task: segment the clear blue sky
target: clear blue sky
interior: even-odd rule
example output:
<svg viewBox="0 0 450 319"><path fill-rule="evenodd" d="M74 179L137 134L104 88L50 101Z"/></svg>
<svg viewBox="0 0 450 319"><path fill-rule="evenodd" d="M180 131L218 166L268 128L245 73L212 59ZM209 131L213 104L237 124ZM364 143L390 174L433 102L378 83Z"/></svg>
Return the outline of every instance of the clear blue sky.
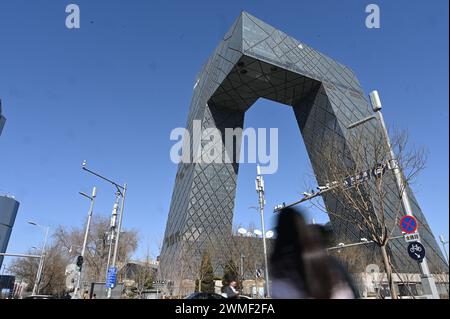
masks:
<svg viewBox="0 0 450 319"><path fill-rule="evenodd" d="M448 1L252 1L110 1L74 0L81 8L81 30L70 30L65 27L65 7L70 1L45 1L1 0L0 5L0 93L7 122L0 140L0 192L13 194L21 203L8 251L21 252L42 242L42 233L25 222L30 219L49 225L81 225L85 219L89 203L77 193L89 192L94 184L99 188L95 214L110 214L113 201L113 188L81 171L81 162L87 158L90 167L129 185L124 227L139 229L142 244L135 256L143 255L148 243L155 253L157 239L163 235L177 167L170 161L169 152L173 143L169 139L170 130L185 125L196 74L241 11L246 11L352 68L356 73L366 93L373 89L379 89L387 123L409 131L412 144L426 147L429 152L427 168L412 186L435 234L443 233L448 239L449 212L448 181L449 172L448 27ZM279 172L272 176L266 176L267 205L269 209L281 202L294 200L307 182L310 164L291 109L260 99L246 116L246 127L278 127L280 137ZM257 213L247 208L257 203L254 187L255 166L244 163L240 172L234 224L259 224ZM381 7L381 29L366 29L365 24L365 5L375 2ZM315 212L316 221L327 221L326 216ZM270 226L273 218L269 212L267 220Z"/></svg>

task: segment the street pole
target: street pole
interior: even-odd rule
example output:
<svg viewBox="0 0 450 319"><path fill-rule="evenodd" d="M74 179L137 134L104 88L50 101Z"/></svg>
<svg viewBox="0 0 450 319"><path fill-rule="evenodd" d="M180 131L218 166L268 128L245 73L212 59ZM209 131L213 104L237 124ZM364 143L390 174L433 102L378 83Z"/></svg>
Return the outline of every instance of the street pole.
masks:
<svg viewBox="0 0 450 319"><path fill-rule="evenodd" d="M447 244L450 242L445 240L443 235L440 235L440 240L444 250L445 255L447 260L447 265L449 262L449 256L446 248L446 244Z"/></svg>
<svg viewBox="0 0 450 319"><path fill-rule="evenodd" d="M115 202L114 203L111 217L110 224L109 245L108 256L106 269L105 282L107 281L108 277L108 272L110 267L113 242L115 238L117 225L117 212L119 204L118 205L120 193L116 192ZM108 299L109 298L110 290L111 289L107 288L106 292L107 294Z"/></svg>
<svg viewBox="0 0 450 319"><path fill-rule="evenodd" d="M241 289L243 288L244 274L244 262L245 254L244 256L241 252L240 257L240 275L241 281L240 279L241 283L240 283L241 285Z"/></svg>
<svg viewBox="0 0 450 319"><path fill-rule="evenodd" d="M92 194L93 195L89 196L85 194L80 192L81 195L86 197L90 199L90 205L85 233L84 238L81 254L84 262L84 257L87 244L88 237L91 220L92 217L94 204L96 196L96 187L93 187ZM73 298L78 298L78 293L80 293L80 288L82 280L83 268L83 264L79 270L79 274L73 296L75 297Z"/></svg>
<svg viewBox="0 0 450 319"><path fill-rule="evenodd" d="M258 270L256 260L255 263L255 290L256 288L255 294L257 299L259 299L259 291L258 278L259 280L257 272Z"/></svg>
<svg viewBox="0 0 450 319"><path fill-rule="evenodd" d="M116 200L113 209L113 214L111 219L110 232L111 230L110 241L110 245L108 255L108 259L105 280L106 282L108 278L108 271L110 267L112 246L113 244L113 240L115 239L114 251L114 255L112 259L112 267L116 266L118 247L121 227L123 215L125 196L127 188L127 185L122 186L98 173L91 170L87 168L87 162L83 160L82 169L110 183L116 187ZM118 230L116 230L117 214L119 196L123 197L122 198L119 221ZM112 287L107 287L107 299L111 298Z"/></svg>
<svg viewBox="0 0 450 319"><path fill-rule="evenodd" d="M0 253L0 256L18 257L27 258L35 258L40 259L41 257L41 255L24 254L14 253Z"/></svg>
<svg viewBox="0 0 450 319"><path fill-rule="evenodd" d="M407 190L407 184L403 180L402 174L395 159L395 155L389 137L381 110L382 108L380 99L377 91L372 91L370 94L370 99L375 116L370 116L348 126L348 130L365 123L374 118L379 121L388 151L389 163L394 172L394 175L401 199L404 211L406 215L413 216L412 212L412 208ZM439 299L439 294L434 279L431 275L426 258L424 258L419 264L421 271L421 283L426 295L430 296L434 299Z"/></svg>
<svg viewBox="0 0 450 319"><path fill-rule="evenodd" d="M117 257L117 253L119 250L119 244L120 232L122 227L123 211L125 204L125 197L127 193L127 184L123 184L122 200L120 205L120 209L119 224L117 225L116 240L114 247L114 253L112 261L111 267L116 267ZM111 292L112 288L110 286L108 289L108 298L111 298Z"/></svg>
<svg viewBox="0 0 450 319"><path fill-rule="evenodd" d="M266 293L266 298L270 298L269 278L268 261L267 255L266 236L265 230L264 211L265 200L264 195L264 182L263 177L260 172L260 168L257 164L257 175L255 183L256 185L256 190L258 194L259 207L260 211L261 221L262 232L263 246L264 259L265 269Z"/></svg>
<svg viewBox="0 0 450 319"><path fill-rule="evenodd" d="M46 250L45 252L47 239L48 238L49 226L46 227L46 228L43 246L42 248L41 255L38 267L38 269L35 281L32 292L32 295L35 295L39 293L39 286L41 279L43 269L44 265L44 261ZM39 227L43 227L33 222L28 222L31 224Z"/></svg>
<svg viewBox="0 0 450 319"><path fill-rule="evenodd" d="M407 190L407 184L403 181L403 177L398 166L392 146L389 137L381 110L381 103L377 91L372 91L370 94L372 105L375 112L381 125L389 153L389 160L393 168L394 173L397 185L398 186L403 205L406 215L413 216L412 208ZM439 294L434 279L431 275L426 257L419 264L422 274L421 278L423 290L425 291L427 295L431 295L433 299L440 299Z"/></svg>

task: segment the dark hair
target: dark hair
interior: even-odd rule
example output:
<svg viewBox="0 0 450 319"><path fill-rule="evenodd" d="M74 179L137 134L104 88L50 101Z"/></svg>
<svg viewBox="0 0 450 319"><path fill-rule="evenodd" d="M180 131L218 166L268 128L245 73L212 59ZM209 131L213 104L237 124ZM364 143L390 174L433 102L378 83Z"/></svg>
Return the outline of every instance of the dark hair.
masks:
<svg viewBox="0 0 450 319"><path fill-rule="evenodd" d="M277 235L273 252L271 256L271 270L273 278L293 279L290 281L309 298L330 298L334 287L340 282L342 282L340 274L336 274L336 268L334 263L326 251L325 247L327 241L323 233L319 227L315 225L307 225L301 213L291 208L285 208L279 213L276 231Z"/></svg>

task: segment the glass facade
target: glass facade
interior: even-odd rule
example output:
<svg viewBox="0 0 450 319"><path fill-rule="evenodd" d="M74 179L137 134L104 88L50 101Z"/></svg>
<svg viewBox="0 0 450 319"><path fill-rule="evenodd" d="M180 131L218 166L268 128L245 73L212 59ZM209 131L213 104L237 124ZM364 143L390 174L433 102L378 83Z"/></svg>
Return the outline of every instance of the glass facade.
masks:
<svg viewBox="0 0 450 319"><path fill-rule="evenodd" d="M2 115L2 103L0 98L0 136L1 136L5 122L6 122L6 118Z"/></svg>
<svg viewBox="0 0 450 319"><path fill-rule="evenodd" d="M200 120L203 128L216 128L223 132L227 128L242 128L246 111L259 98L265 98L291 106L296 119L319 184L326 182L321 167L321 151L324 141L330 136L341 144L344 150L348 145L348 125L373 114L371 108L353 71L310 47L298 41L247 13L243 12L203 67L197 78L186 126L192 137L193 121ZM194 277L196 260L200 259L203 250L212 246L221 251L222 256L231 254L230 248L236 239L232 237L232 223L237 177L239 166L235 161L227 164L207 163L179 164L162 248L159 276L166 280L180 280ZM427 257L432 271L446 267L443 256L421 210L409 188L415 214L421 225L421 236L428 251ZM419 267L407 255L405 241L391 241L390 249L398 272L419 272ZM354 226L330 216L335 237L347 243L358 241L366 235ZM385 189L393 197L385 199L389 218L395 219L394 210L399 201L395 183L391 183L393 189ZM351 213L335 198L327 195L324 200L328 210L345 215ZM363 134L369 136L381 130L376 120L365 123ZM219 264L215 264L216 275L221 271ZM240 148L241 141L236 141L235 150ZM219 139L216 143L225 143Z"/></svg>
<svg viewBox="0 0 450 319"><path fill-rule="evenodd" d="M15 220L19 206L19 202L14 199L14 198L6 196L0 196L0 253L4 253L6 252L9 240ZM0 269L3 262L3 256L0 256Z"/></svg>

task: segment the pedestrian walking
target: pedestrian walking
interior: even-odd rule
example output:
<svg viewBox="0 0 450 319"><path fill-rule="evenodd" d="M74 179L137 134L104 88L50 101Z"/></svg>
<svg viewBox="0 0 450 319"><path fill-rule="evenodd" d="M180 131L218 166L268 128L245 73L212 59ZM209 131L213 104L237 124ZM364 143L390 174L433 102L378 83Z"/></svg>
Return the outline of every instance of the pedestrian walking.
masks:
<svg viewBox="0 0 450 319"><path fill-rule="evenodd" d="M224 288L224 294L225 294L227 298L233 299L238 298L239 294L240 293L236 290L237 284L238 283L234 280L231 280L228 285L227 284Z"/></svg>
<svg viewBox="0 0 450 319"><path fill-rule="evenodd" d="M270 259L272 278L272 297L284 299L353 299L357 296L349 275L336 259L328 255L326 248L327 239L324 234L323 230L314 225L307 225L302 214L291 208L285 208L279 212L276 229L277 237L275 241L273 252Z"/></svg>

